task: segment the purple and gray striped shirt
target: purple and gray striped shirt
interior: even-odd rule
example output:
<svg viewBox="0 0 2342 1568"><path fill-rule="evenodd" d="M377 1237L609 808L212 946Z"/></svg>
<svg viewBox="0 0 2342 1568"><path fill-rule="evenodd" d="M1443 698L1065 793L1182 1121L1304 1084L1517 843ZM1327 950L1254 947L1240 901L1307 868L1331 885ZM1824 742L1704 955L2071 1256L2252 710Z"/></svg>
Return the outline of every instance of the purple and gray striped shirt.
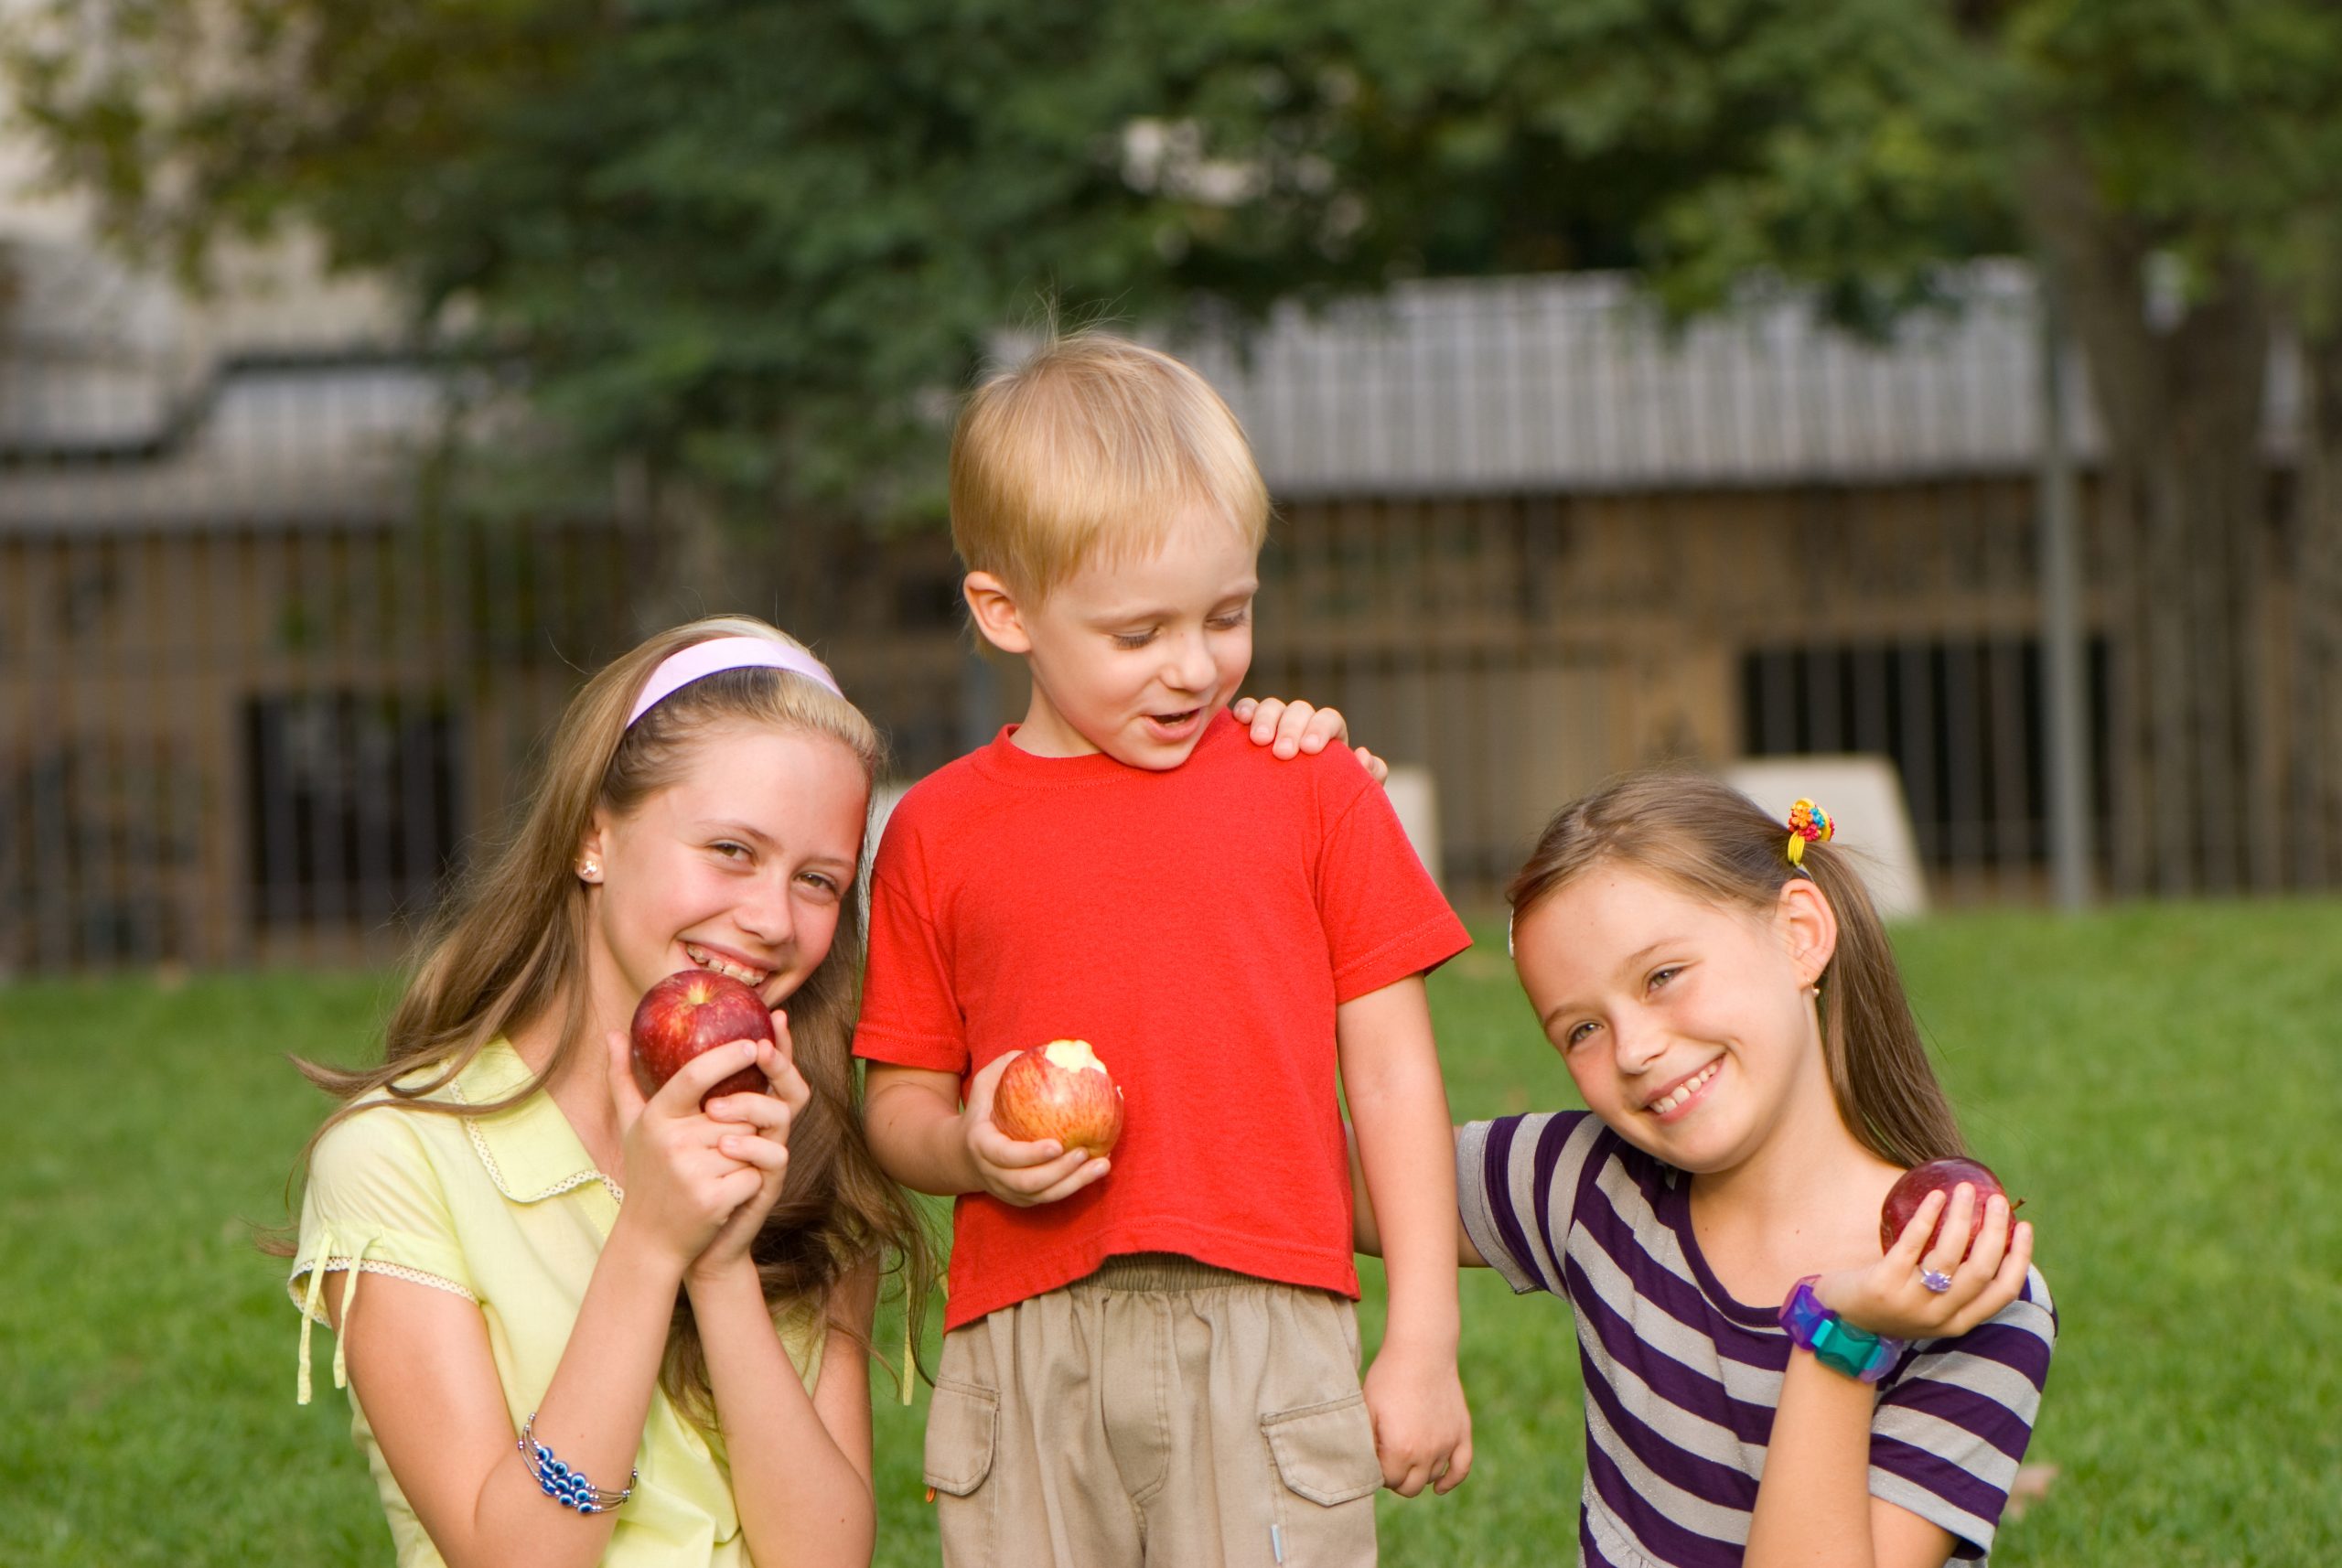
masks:
<svg viewBox="0 0 2342 1568"><path fill-rule="evenodd" d="M1480 1251L1520 1293L1540 1288L1566 1298L1575 1313L1585 1386L1587 1436L1579 1534L1582 1562L1614 1568L1739 1568L1789 1348L1772 1305L1752 1306L1731 1298L1704 1261L1691 1226L1687 1187L1670 1166L1629 1144L1587 1112L1557 1112L1469 1124L1456 1144L1459 1198L1465 1226ZM2038 1410L2057 1326L2046 1284L2036 1269L2019 1299L1987 1323L1957 1338L1918 1342L1881 1383L1871 1444L1870 1492L1941 1526L1957 1539L1956 1559L1984 1558Z"/></svg>

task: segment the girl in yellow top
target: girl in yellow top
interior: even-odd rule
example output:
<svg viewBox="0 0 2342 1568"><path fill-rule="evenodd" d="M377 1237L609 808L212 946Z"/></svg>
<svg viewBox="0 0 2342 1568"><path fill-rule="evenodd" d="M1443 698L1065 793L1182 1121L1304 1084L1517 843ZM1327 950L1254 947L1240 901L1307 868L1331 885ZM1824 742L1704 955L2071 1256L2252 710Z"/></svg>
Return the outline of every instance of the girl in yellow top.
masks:
<svg viewBox="0 0 2342 1568"><path fill-rule="evenodd" d="M514 838L483 864L429 939L387 1032L385 1062L371 1071L305 1070L344 1101L313 1141L290 1288L305 1310L301 1396L307 1398L309 1321L335 1330L334 1379L350 1387L354 1433L373 1470L403 1564L867 1564L875 1531L866 1348L881 1273L890 1258L906 1263L910 1309L924 1305L928 1262L917 1218L864 1144L848 1051L859 945L855 878L879 741L811 653L762 622L721 618L658 635L598 673L572 702L550 744L547 771ZM631 1072L625 1030L640 993L671 972L714 968L753 983L773 1013L776 1044L735 1043L706 1053L646 1100ZM771 1090L699 1102L704 1092L753 1061Z"/></svg>

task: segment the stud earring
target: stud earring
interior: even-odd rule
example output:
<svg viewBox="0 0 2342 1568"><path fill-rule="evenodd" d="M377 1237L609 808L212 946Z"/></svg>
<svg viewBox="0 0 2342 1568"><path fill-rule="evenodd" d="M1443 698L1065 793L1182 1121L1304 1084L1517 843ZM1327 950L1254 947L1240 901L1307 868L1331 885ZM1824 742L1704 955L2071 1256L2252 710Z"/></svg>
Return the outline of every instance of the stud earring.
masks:
<svg viewBox="0 0 2342 1568"><path fill-rule="evenodd" d="M596 862L587 860L579 865L577 874L582 880L590 883L597 883L601 876L600 867Z"/></svg>

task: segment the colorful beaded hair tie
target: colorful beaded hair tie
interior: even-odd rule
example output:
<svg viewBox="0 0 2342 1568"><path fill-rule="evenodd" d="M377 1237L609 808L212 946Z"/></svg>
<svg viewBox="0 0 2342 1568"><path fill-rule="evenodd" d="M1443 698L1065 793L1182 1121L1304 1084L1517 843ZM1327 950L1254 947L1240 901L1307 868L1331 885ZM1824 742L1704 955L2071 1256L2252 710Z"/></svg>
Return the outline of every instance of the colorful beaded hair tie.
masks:
<svg viewBox="0 0 2342 1568"><path fill-rule="evenodd" d="M1799 798L1791 807L1788 818L1789 836L1786 851L1788 860L1794 866L1801 867L1805 847L1808 843L1827 843L1834 836L1834 822L1828 812L1810 800Z"/></svg>

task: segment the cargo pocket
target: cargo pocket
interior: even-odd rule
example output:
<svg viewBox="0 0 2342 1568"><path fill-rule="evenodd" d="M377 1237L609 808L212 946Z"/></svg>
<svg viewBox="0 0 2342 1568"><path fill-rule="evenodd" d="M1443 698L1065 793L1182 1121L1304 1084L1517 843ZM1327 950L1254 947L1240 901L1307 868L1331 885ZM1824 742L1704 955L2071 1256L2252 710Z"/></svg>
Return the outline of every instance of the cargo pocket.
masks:
<svg viewBox="0 0 2342 1568"><path fill-rule="evenodd" d="M1362 1391L1336 1400L1265 1415L1259 1424L1282 1486L1275 1490L1276 1529L1272 1541L1273 1560L1291 1568L1372 1563L1376 1557L1373 1495L1381 1487L1382 1477Z"/></svg>
<svg viewBox="0 0 2342 1568"><path fill-rule="evenodd" d="M1000 1403L997 1392L972 1383L939 1377L935 1383L924 1442L924 1481L937 1495L939 1526L946 1568L989 1568L994 1555L993 1495L983 1487L994 1462Z"/></svg>

